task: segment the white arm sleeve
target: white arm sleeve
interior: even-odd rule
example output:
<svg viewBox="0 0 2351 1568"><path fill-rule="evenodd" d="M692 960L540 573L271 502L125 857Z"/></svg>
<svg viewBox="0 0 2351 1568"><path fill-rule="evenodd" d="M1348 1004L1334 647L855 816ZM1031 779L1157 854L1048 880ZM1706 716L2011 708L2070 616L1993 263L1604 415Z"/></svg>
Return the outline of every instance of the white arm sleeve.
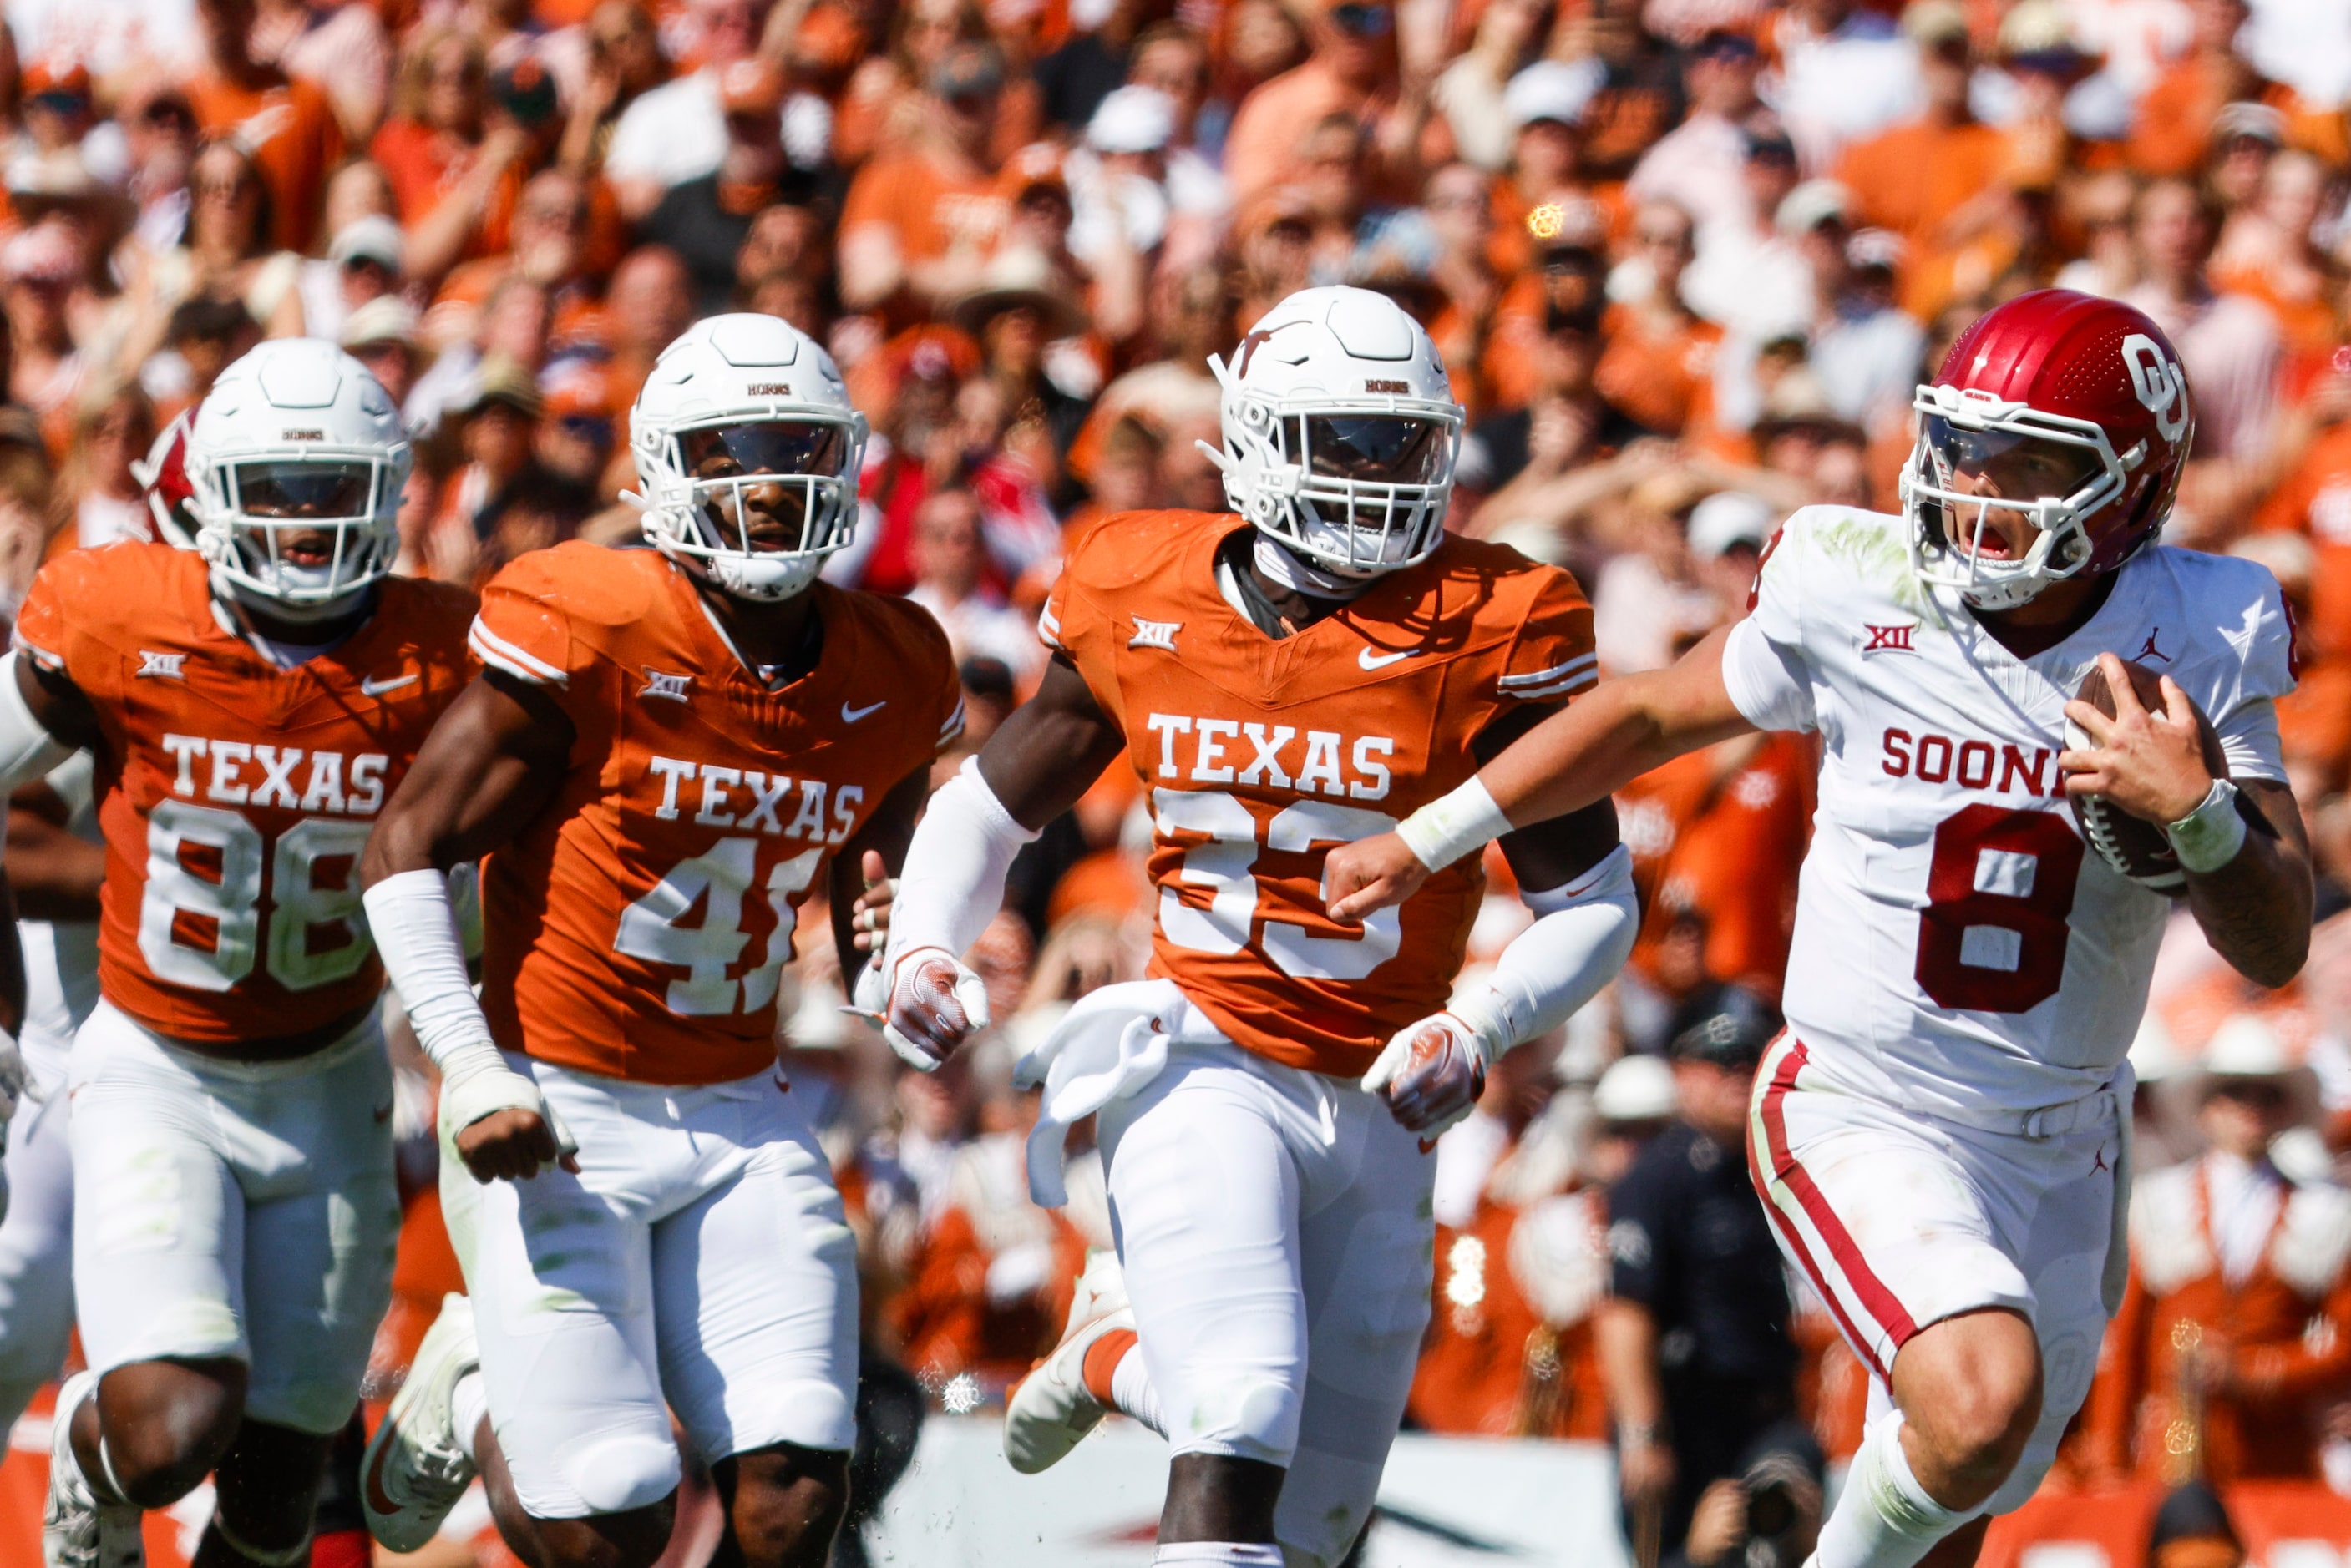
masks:
<svg viewBox="0 0 2351 1568"><path fill-rule="evenodd" d="M892 912L885 974L893 972L897 956L919 948L938 948L959 959L978 938L1001 906L1007 875L1014 857L1039 834L1019 825L988 787L973 757L932 798L909 846Z"/></svg>
<svg viewBox="0 0 2351 1568"><path fill-rule="evenodd" d="M1640 924L1629 850L1621 845L1583 875L1556 888L1522 896L1539 919L1507 946L1481 986L1449 1009L1478 1033L1493 1057L1560 1026L1614 977L1631 951Z"/></svg>
<svg viewBox="0 0 2351 1568"><path fill-rule="evenodd" d="M24 654L13 649L0 658L0 795L25 783L42 778L73 755L75 750L57 739L35 716L18 684L17 666Z"/></svg>
<svg viewBox="0 0 2351 1568"><path fill-rule="evenodd" d="M498 1109L517 1108L546 1114L535 1083L509 1067L495 1044L471 984L445 879L438 870L422 869L390 876L364 891L362 900L376 944L420 1044L442 1072L442 1115L444 1126L458 1130Z"/></svg>

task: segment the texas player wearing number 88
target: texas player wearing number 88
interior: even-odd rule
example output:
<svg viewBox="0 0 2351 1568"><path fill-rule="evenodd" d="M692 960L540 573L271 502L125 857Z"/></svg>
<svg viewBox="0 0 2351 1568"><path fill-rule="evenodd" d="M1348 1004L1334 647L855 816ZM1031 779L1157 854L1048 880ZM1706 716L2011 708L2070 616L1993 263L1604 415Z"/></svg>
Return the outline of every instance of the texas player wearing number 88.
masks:
<svg viewBox="0 0 2351 1568"><path fill-rule="evenodd" d="M2192 406L2177 356L2153 321L2119 303L2051 290L2011 300L1968 328L1915 404L1922 423L1897 517L1821 506L1791 517L1761 566L1751 614L1665 671L1611 683L1493 763L1450 810L1519 824L1570 809L1679 752L1753 729L1817 732L1823 744L1819 811L1802 877L1782 1037L1761 1064L1750 1125L1751 1174L1792 1262L1808 1273L1875 1377L1871 1424L1815 1558L1820 1568L1893 1568L1971 1561L1985 1518L2031 1496L2089 1384L2105 1320L2120 1297L2131 1079L2124 1059L2142 1012L2170 902L2086 851L2064 797L2086 792L2166 831L2186 874L2188 905L2221 956L2262 985L2291 979L2307 951L2313 887L2300 816L2283 779L2273 701L2292 689L2291 628L2276 581L2260 566L2157 545L2193 435ZM1458 842L1424 822L1332 857L1333 912L1361 913L1411 887ZM2161 672L2161 703L2133 698L2121 656ZM2074 697L2095 666L2116 695L2112 716ZM2213 776L2199 734L2209 714L2229 778ZM2066 750L2069 718L2089 741Z"/></svg>
<svg viewBox="0 0 2351 1568"><path fill-rule="evenodd" d="M474 600L463 588L390 577L408 447L392 400L361 364L327 343L299 339L266 344L225 370L188 422L183 451L193 548L128 542L59 557L35 580L0 686L0 789L85 746L107 855L99 941L99 1003L78 1033L70 1063L75 1290L89 1371L68 1382L58 1403L44 1550L56 1568L135 1559L139 1510L172 1503L216 1469L220 1481L207 1560L286 1563L304 1554L326 1441L350 1419L389 1287L399 1216L391 1138L392 1081L374 1017L384 978L360 913L353 859L427 732L471 674L464 639Z"/></svg>
<svg viewBox="0 0 2351 1568"><path fill-rule="evenodd" d="M1484 877L1465 865L1359 929L1334 926L1320 910L1322 855L1444 794L1500 745L1593 681L1590 607L1568 574L1443 532L1461 414L1427 336L1392 301L1361 290L1319 287L1291 296L1258 322L1221 377L1226 487L1238 514L1147 512L1104 520L1072 551L1040 625L1053 657L1041 690L937 797L915 840L892 929L892 1042L917 1065L931 1066L980 1026L983 994L957 961L998 904L1011 856L1109 766L1133 767L1154 812L1155 979L1093 992L1022 1068L1047 1086L1029 1164L1031 1192L1050 1207L1061 1201L1061 1127L1097 1109L1120 1259L1090 1268L1064 1342L1008 1401L1006 1452L1023 1471L1051 1464L1113 1404L1169 1435L1176 1453L1160 1535L1163 1562L1335 1565L1364 1527L1409 1386L1430 1297L1433 1141L1473 1105L1487 1061L1560 1023L1621 964L1635 931L1627 862L1608 803L1503 844L1538 920L1473 995L1449 997Z"/></svg>

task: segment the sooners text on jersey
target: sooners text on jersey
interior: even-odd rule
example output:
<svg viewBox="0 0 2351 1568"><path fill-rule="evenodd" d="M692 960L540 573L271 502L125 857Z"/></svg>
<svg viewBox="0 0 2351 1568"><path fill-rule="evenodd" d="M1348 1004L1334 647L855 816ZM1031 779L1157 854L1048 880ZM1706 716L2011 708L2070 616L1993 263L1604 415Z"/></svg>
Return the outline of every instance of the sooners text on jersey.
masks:
<svg viewBox="0 0 2351 1568"><path fill-rule="evenodd" d="M275 665L223 623L201 556L164 545L129 541L63 556L42 569L20 614L16 641L45 668L65 673L93 704L102 733L95 787L107 855L99 939L101 992L122 1011L162 1035L212 1044L281 1037L322 1027L370 1006L381 989L381 972L360 911L355 864L378 814L434 722L472 674L464 639L473 596L446 585L387 578L375 613L349 640L290 670Z"/></svg>
<svg viewBox="0 0 2351 1568"><path fill-rule="evenodd" d="M592 1074L683 1085L744 1078L769 1064L779 971L790 957L794 914L829 854L855 834L891 790L961 732L960 683L945 636L924 610L900 600L814 586L824 645L816 670L774 691L747 672L684 575L659 554L567 544L513 562L487 585L471 642L485 664L544 688L576 727L570 770L558 797L516 843L484 861L484 1010L500 1044Z"/></svg>
<svg viewBox="0 0 2351 1568"><path fill-rule="evenodd" d="M1074 549L1040 623L1047 641L1069 654L1103 710L1119 726L1155 818L1149 876L1159 891L1153 972L1173 979L1237 1044L1283 1064L1342 1076L1363 1074L1392 1033L1445 1005L1483 888L1477 857L1432 877L1410 900L1352 928L1323 915L1322 865L1330 846L1381 833L1477 771L1472 739L1520 701L1560 701L1594 681L1590 607L1572 576L1501 547L1449 536L1428 561L1384 578L1344 609L1285 639L1269 638L1226 602L1216 579L1217 550L1244 522L1234 515L1153 511L1107 520Z"/></svg>
<svg viewBox="0 0 2351 1568"><path fill-rule="evenodd" d="M2170 676L2216 724L2233 778L2283 779L2273 701L2292 689L2290 625L2275 579L2259 565L2161 546L2130 559L2093 618L2053 649L2019 659L1984 631L1953 594L1924 587L1909 569L1901 518L1819 506L1792 515L1762 568L1753 613L1735 628L1723 656L1727 685L1742 714L1767 730L1818 730L1824 742L1813 838L1802 872L1784 1009L1821 1074L1858 1091L1959 1119L2066 1103L2104 1085L2128 1050L2142 1012L2168 904L2087 854L2062 793L2063 710L2100 652L2113 651Z"/></svg>

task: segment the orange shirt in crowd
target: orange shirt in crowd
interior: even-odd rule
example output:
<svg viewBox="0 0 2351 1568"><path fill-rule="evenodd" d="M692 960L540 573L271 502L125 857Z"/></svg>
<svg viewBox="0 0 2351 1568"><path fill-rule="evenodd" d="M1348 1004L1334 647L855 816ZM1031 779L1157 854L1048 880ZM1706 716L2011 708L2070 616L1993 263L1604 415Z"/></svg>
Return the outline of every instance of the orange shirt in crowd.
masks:
<svg viewBox="0 0 2351 1568"><path fill-rule="evenodd" d="M2332 1187L2287 1185L2261 1257L2242 1281L2225 1280L2212 1235L2208 1158L2140 1177L2131 1212L2132 1274L2085 1410L2085 1460L2097 1470L2177 1485L2190 1438L2204 1478L2218 1486L2242 1480L2316 1479L2319 1471L2320 1420L2351 1374L2351 1197ZM2197 1409L2183 1402L2192 1358L2214 1358L2225 1368L2225 1383L2203 1392Z"/></svg>
<svg viewBox="0 0 2351 1568"><path fill-rule="evenodd" d="M1525 1210L1483 1199L1468 1227L1437 1226L1433 1312L1406 1407L1413 1421L1432 1432L1491 1438L1520 1437L1601 1439L1608 1431L1608 1414L1593 1343L1593 1313L1607 1292L1604 1215L1596 1189L1547 1199ZM1549 1244L1524 1228L1559 1232Z"/></svg>
<svg viewBox="0 0 2351 1568"><path fill-rule="evenodd" d="M1813 772L1808 742L1794 735L1774 734L1738 739L1676 760L1634 781L1618 794L1618 808L1643 894L1644 921L1631 962L1652 974L1659 946L1677 918L1695 911L1706 923L1704 966L1710 978L1746 984L1776 995L1784 976L1792 930L1797 873L1806 846Z"/></svg>
<svg viewBox="0 0 2351 1568"><path fill-rule="evenodd" d="M1659 434L1699 436L1713 424L1712 371L1714 354L1724 334L1719 326L1690 317L1665 335L1652 335L1646 315L1623 305L1612 305L1604 317L1602 328L1606 346L1594 373L1595 386L1608 401L1637 423Z"/></svg>
<svg viewBox="0 0 2351 1568"><path fill-rule="evenodd" d="M1930 319L1951 293L1988 285L2001 262L1997 259L1975 268L1952 266L1968 247L1944 230L1952 214L2004 176L2012 157L2010 138L1999 129L1973 122L1947 127L1922 117L1846 149L1835 175L1855 195L1854 225L1891 229L1910 244L1912 261L1905 275L1902 306L1923 319ZM1985 272L1981 277L1954 275L1958 273Z"/></svg>
<svg viewBox="0 0 2351 1568"><path fill-rule="evenodd" d="M1243 99L1235 114L1226 143L1225 161L1235 211L1242 210L1296 171L1300 150L1316 125L1332 114L1360 114L1367 101L1364 94L1342 80L1325 64L1312 59L1260 85Z"/></svg>
<svg viewBox="0 0 2351 1568"><path fill-rule="evenodd" d="M274 215L271 243L280 249L306 250L311 246L320 221L327 176L345 155L344 138L328 97L311 82L296 79L257 88L233 84L206 70L188 80L184 90L201 129L207 134L233 134L252 157L270 192Z"/></svg>
<svg viewBox="0 0 2351 1568"><path fill-rule="evenodd" d="M1049 1231L1051 1259L1049 1288L1004 1303L991 1302L987 1284L996 1255L971 1213L959 1203L944 1210L909 1263L907 1284L883 1305L883 1322L897 1344L901 1361L933 1387L958 1374L971 1373L991 1390L1003 1388L1029 1372L1036 1360L1051 1349L1069 1309L1076 1279L1084 1267L1088 1243L1060 1210L1027 1210Z"/></svg>
<svg viewBox="0 0 2351 1568"><path fill-rule="evenodd" d="M2266 499L2254 515L2256 529L2299 531L2308 535L2314 559L2308 632L2321 659L2333 659L2351 654L2351 421L2327 429L2307 450L2299 463Z"/></svg>

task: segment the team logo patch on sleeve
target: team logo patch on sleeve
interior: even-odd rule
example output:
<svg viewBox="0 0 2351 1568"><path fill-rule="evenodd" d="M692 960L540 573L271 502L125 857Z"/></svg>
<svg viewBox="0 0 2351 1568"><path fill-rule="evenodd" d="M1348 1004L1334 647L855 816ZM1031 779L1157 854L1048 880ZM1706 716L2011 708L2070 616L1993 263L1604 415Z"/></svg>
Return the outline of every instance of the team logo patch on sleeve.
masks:
<svg viewBox="0 0 2351 1568"><path fill-rule="evenodd" d="M684 673L669 673L643 667L647 683L639 695L645 700L659 699L684 702L688 701L692 675Z"/></svg>
<svg viewBox="0 0 2351 1568"><path fill-rule="evenodd" d="M1155 649L1175 652L1175 635L1181 628L1182 622L1164 622L1137 618L1134 622L1135 633L1127 645L1129 649Z"/></svg>
<svg viewBox="0 0 2351 1568"><path fill-rule="evenodd" d="M141 664L135 674L141 678L184 679L183 665L186 654L183 652L160 652L141 649L140 653Z"/></svg>

